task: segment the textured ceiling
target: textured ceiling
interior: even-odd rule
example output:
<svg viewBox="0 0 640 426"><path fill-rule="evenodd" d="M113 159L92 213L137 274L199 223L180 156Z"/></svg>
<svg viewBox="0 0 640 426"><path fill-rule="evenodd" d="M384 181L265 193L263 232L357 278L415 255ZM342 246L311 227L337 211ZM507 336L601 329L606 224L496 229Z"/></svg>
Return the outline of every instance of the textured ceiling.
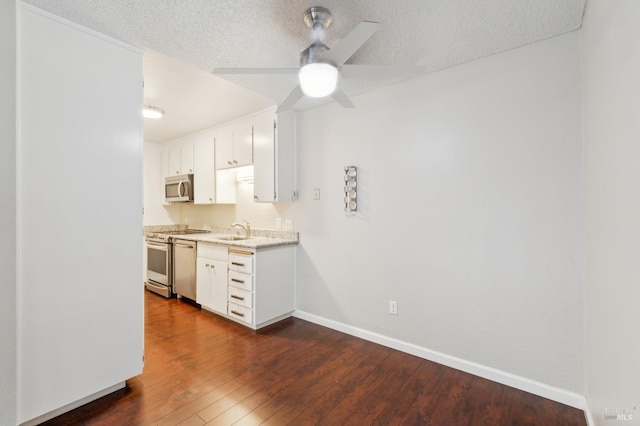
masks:
<svg viewBox="0 0 640 426"><path fill-rule="evenodd" d="M303 24L302 15L309 6L322 6L331 10L334 20L327 34L326 44L331 47L363 20L377 21L382 24L380 29L347 63L386 65L421 65L431 72L578 29L581 23L585 0L323 0L198 0L184 1L148 0L27 0L33 5L113 37L194 65L207 73L217 67L298 67L300 53L310 42L308 28ZM224 78L272 99L272 103L281 102L297 84L295 75L283 76L229 76ZM350 96L393 82L388 80L358 80L345 78L341 83L343 90ZM167 61L155 58L145 61L145 83L155 66L164 66ZM296 106L303 109L315 104L305 99ZM257 104L264 102L264 98L257 97ZM247 97L247 106L254 102ZM220 77L206 76L214 80ZM228 105L235 101L230 97Z"/></svg>

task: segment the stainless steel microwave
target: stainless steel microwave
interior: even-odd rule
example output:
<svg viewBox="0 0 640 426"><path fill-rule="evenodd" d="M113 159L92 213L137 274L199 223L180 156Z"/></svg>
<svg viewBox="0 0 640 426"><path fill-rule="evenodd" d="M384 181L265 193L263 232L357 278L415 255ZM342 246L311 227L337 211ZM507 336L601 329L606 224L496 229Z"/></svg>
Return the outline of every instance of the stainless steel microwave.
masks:
<svg viewBox="0 0 640 426"><path fill-rule="evenodd" d="M194 193L193 190L193 174L186 174L184 175L178 175L165 178L165 202L192 202Z"/></svg>

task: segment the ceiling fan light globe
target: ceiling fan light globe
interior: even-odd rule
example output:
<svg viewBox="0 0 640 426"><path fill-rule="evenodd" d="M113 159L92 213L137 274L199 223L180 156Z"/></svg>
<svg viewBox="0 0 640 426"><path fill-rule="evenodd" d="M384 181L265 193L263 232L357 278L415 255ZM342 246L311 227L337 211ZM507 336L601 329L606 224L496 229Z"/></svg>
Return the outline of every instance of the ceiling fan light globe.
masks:
<svg viewBox="0 0 640 426"><path fill-rule="evenodd" d="M308 96L317 98L329 96L335 91L338 79L338 69L331 64L323 63L311 63L300 68L299 73L299 80L301 89L304 94Z"/></svg>

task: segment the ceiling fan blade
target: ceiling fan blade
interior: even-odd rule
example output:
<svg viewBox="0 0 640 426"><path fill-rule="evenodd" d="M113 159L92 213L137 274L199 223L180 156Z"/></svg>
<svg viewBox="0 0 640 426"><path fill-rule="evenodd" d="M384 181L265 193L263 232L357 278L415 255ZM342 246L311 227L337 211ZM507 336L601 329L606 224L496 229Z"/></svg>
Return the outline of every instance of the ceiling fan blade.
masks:
<svg viewBox="0 0 640 426"><path fill-rule="evenodd" d="M337 102L343 107L346 108L355 108L355 106L352 102L341 89L336 89L331 96Z"/></svg>
<svg viewBox="0 0 640 426"><path fill-rule="evenodd" d="M343 65L378 29L380 25L379 23L367 21L363 21L353 30L348 34L333 47L327 51L320 57L320 61L331 63L339 67Z"/></svg>
<svg viewBox="0 0 640 426"><path fill-rule="evenodd" d="M216 75L233 74L257 75L260 74L297 74L299 70L298 68L216 68L211 72Z"/></svg>
<svg viewBox="0 0 640 426"><path fill-rule="evenodd" d="M289 110L303 97L303 93L299 84L287 97L279 106L276 112L277 113Z"/></svg>
<svg viewBox="0 0 640 426"><path fill-rule="evenodd" d="M352 78L387 78L410 77L421 75L426 72L426 67L412 66L389 66L367 65L357 65L345 64L340 70L341 77Z"/></svg>

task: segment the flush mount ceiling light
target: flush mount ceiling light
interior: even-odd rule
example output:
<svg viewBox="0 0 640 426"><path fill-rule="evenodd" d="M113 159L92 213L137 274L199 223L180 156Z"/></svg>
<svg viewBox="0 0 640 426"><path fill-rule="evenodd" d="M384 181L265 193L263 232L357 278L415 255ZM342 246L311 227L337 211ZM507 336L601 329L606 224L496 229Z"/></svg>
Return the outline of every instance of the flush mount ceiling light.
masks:
<svg viewBox="0 0 640 426"><path fill-rule="evenodd" d="M164 111L161 109L153 106L145 105L143 109L143 117L153 119L157 119L161 118L164 114Z"/></svg>

